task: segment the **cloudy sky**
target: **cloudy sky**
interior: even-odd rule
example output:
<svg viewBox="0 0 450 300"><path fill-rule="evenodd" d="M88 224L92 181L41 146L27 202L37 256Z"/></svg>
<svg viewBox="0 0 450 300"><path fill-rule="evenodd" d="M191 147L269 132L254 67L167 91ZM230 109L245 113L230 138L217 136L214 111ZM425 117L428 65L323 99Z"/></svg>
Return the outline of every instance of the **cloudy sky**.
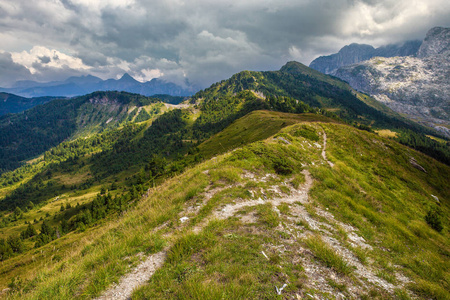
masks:
<svg viewBox="0 0 450 300"><path fill-rule="evenodd" d="M446 0L242 0L238 1L202 0L0 0L0 86L6 87L18 80L35 80L40 81L63 80L70 76L91 74L103 78L119 78L125 71L138 80L145 81L158 77L178 83L188 78L191 83L204 87L242 70L276 70L289 60L296 60L308 65L315 57L336 52L343 46L352 42L367 43L375 46L415 39L423 39L429 28L436 26L450 27L450 1Z"/></svg>

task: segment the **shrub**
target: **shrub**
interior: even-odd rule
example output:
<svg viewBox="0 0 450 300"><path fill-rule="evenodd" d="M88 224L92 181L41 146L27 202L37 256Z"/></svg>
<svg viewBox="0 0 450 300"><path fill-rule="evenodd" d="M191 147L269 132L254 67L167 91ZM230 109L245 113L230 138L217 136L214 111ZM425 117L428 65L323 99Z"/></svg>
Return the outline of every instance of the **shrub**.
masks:
<svg viewBox="0 0 450 300"><path fill-rule="evenodd" d="M442 219L442 211L439 207L435 206L433 208L432 206L425 217L426 222L434 229L439 232L441 232L443 230Z"/></svg>

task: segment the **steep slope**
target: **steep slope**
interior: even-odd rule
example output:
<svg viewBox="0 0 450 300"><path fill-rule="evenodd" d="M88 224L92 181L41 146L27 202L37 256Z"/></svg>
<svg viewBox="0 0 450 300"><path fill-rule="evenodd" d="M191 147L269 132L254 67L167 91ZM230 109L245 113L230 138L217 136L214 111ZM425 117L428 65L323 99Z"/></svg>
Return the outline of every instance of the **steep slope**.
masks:
<svg viewBox="0 0 450 300"><path fill-rule="evenodd" d="M10 170L18 167L21 162L42 154L45 151L67 139L84 136L110 128L115 128L126 122L132 121L137 113L142 111L138 107L158 102L159 100L134 94L111 92L97 92L92 94L72 99L59 99L31 109L19 114L0 116L0 171Z"/></svg>
<svg viewBox="0 0 450 300"><path fill-rule="evenodd" d="M5 93L0 93L0 116L10 113L18 113L38 105L43 104L50 101L54 99L53 97L26 98L11 94Z"/></svg>
<svg viewBox="0 0 450 300"><path fill-rule="evenodd" d="M417 57L421 58L443 54L450 52L450 28L436 27L429 30L422 44L417 53Z"/></svg>
<svg viewBox="0 0 450 300"><path fill-rule="evenodd" d="M346 81L353 87L358 90L372 95L378 100L397 112L424 123L436 129L450 137L450 81L449 77L450 61L450 28L433 28L428 33L419 51L418 57L374 58L364 62L341 68L335 73L336 76Z"/></svg>
<svg viewBox="0 0 450 300"><path fill-rule="evenodd" d="M396 45L392 44L380 47L375 49L374 47L370 45L353 43L340 49L338 53L325 56L321 56L317 58L310 63L309 67L319 71L325 74L335 75L336 71L341 67L346 66L368 60L374 57L385 57L408 56L414 56L418 51L422 43L421 41L408 41L400 45Z"/></svg>
<svg viewBox="0 0 450 300"><path fill-rule="evenodd" d="M360 298L383 299L395 298L444 299L449 297L448 266L449 245L448 218L442 218L444 229L440 234L425 222L425 216L433 209L441 209L443 217L448 215L450 207L447 180L450 175L450 168L422 154L371 133L342 124L324 123L309 117L312 122L302 122L286 127L270 138L247 145L202 163L148 191L143 198L123 213L89 228L70 233L26 255L17 256L2 263L0 284L11 283L8 297L15 299L49 298L72 299L97 297L131 289L121 284L129 282L122 276L133 270L143 284L136 292L121 296L135 299L240 298ZM153 262L155 266L148 269L148 276L141 264ZM234 131L239 121L226 130ZM440 200L439 208L433 196Z"/></svg>

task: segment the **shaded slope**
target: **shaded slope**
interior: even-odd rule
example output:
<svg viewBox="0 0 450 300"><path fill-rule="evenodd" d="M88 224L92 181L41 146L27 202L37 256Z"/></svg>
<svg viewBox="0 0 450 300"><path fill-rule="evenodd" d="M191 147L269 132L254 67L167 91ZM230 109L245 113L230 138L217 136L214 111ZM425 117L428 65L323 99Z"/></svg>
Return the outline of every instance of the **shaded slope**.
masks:
<svg viewBox="0 0 450 300"><path fill-rule="evenodd" d="M50 101L54 99L53 97L26 98L6 93L0 93L0 116L10 113L17 113L28 109L38 105L43 104Z"/></svg>

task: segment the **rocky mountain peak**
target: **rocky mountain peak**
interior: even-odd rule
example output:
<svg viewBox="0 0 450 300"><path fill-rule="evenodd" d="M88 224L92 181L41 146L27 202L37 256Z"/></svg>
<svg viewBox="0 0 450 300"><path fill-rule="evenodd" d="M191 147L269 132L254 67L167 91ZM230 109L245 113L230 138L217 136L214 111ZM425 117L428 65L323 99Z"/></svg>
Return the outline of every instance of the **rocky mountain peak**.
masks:
<svg viewBox="0 0 450 300"><path fill-rule="evenodd" d="M445 52L450 51L450 28L439 27L435 27L430 29L427 34L420 48L419 48L417 56L420 58L428 57L429 56L441 54Z"/></svg>
<svg viewBox="0 0 450 300"><path fill-rule="evenodd" d="M370 45L353 43L342 48L341 48L339 52L328 56L321 56L312 61L309 67L326 74L335 75L336 71L341 67L365 61L377 56L382 57L409 56L416 54L422 42L420 41L408 41L402 44L391 44L377 48Z"/></svg>

